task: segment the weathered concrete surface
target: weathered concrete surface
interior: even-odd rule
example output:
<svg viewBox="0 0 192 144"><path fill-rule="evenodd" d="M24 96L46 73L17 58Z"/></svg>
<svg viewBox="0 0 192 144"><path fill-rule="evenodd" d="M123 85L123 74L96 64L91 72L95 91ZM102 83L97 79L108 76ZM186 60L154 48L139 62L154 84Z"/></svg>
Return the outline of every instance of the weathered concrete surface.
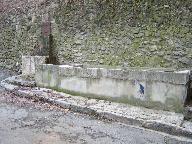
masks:
<svg viewBox="0 0 192 144"><path fill-rule="evenodd" d="M65 65L58 66L49 64L45 64L40 66L36 71L35 78L38 86L50 88L74 95L80 95L89 97L114 101L119 102L128 103L134 105L166 110L179 112L183 111L184 105L187 95L187 91L189 79L190 72L189 70L177 71L156 70L146 69L141 70L137 69L120 69L98 68L87 68L75 66Z"/></svg>
<svg viewBox="0 0 192 144"><path fill-rule="evenodd" d="M31 75L35 74L35 70L37 66L41 64L45 64L46 62L47 56L22 56L22 74L25 75Z"/></svg>
<svg viewBox="0 0 192 144"><path fill-rule="evenodd" d="M77 96L74 96L50 90L51 89L34 88L20 87L22 88L17 87L17 89L13 90L8 88L5 84L4 88L5 87L9 90L10 90L19 96L27 97L28 98L37 99L48 102L55 105L58 105L64 108L71 109L71 110L92 115L96 115L97 116L115 121L122 122L122 123L134 125L146 128L164 132L175 135L190 137L192 137L192 133L187 126L183 127L184 116L181 114L170 112L160 111L154 110L138 107L117 103L113 103L108 101L92 99L85 98Z"/></svg>
<svg viewBox="0 0 192 144"><path fill-rule="evenodd" d="M20 97L25 97L35 101L39 100L45 102L55 105L59 105L61 107L65 109L70 109L74 111L88 114L92 115L106 119L123 123L142 127L155 130L164 132L170 134L188 137L192 137L192 133L191 129L192 123L189 121L184 121L184 115L172 112L160 111L137 107L132 106L118 103L114 103L107 101L92 99L85 98L77 96L74 96L67 94L59 92L53 91L50 89L39 88L23 87L18 86L14 90L11 88L6 86L6 84L10 85L13 87L17 85L7 83L7 79L2 82L3 87L7 87L7 90L10 91ZM18 78L22 78L19 75ZM20 82L16 84L20 85Z"/></svg>

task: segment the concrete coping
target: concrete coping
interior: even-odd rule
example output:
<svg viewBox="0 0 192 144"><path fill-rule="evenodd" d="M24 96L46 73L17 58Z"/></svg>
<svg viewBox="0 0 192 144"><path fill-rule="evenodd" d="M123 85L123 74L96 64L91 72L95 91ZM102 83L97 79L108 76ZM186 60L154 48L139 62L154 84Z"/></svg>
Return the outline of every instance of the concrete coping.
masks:
<svg viewBox="0 0 192 144"><path fill-rule="evenodd" d="M42 58L43 57L48 58L48 56L36 56L38 55L34 56L30 56L24 55L26 56L22 56L22 58Z"/></svg>
<svg viewBox="0 0 192 144"><path fill-rule="evenodd" d="M46 70L55 71L55 67L58 71L60 76L68 77L73 76L79 77L82 78L110 78L122 80L129 80L148 81L157 81L183 85L187 84L189 82L190 70L180 70L152 69L136 69L132 68L128 69L120 68L105 68L99 67L101 68L95 67L85 67L69 65L58 65L48 64L44 64L42 65L41 66L42 70Z"/></svg>

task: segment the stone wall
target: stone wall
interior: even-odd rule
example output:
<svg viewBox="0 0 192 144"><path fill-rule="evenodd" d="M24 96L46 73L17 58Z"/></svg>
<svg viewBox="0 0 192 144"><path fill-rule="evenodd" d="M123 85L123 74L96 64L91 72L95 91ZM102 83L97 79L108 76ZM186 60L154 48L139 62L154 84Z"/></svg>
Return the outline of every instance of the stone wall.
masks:
<svg viewBox="0 0 192 144"><path fill-rule="evenodd" d="M78 95L87 97L92 98L108 100L112 101L133 104L131 105L144 106L150 108L160 109L179 112L183 110L186 98L187 98L187 92L188 88L190 71L189 70L181 71L168 70L142 69L132 69L110 68L94 68L82 66L82 67L70 65L62 65L42 64L36 69L35 78L37 86L49 88L53 89L74 95Z"/></svg>
<svg viewBox="0 0 192 144"><path fill-rule="evenodd" d="M20 69L21 55L43 55L42 48L48 48L52 51L50 55L56 56L57 60L60 64L69 63L83 63L93 65L107 65L114 66L121 65L135 67L172 67L176 68L187 67L191 67L192 63L192 15L192 0L173 0L169 1L161 0L145 0L141 1L131 0L78 0L36 0L32 1L24 0L13 0L11 1L3 0L0 13L0 47L1 51L0 56L0 66L5 66L10 69ZM51 26L51 40L47 37L43 36L42 32L45 22L50 22ZM48 47L44 46L49 43Z"/></svg>
<svg viewBox="0 0 192 144"><path fill-rule="evenodd" d="M21 67L22 58L22 55L47 55L47 53L45 54L43 46L44 42L45 44L46 39L42 37L42 28L43 22L44 22L48 11L44 3L44 1L38 0L34 0L30 1L26 0L12 0L10 1L6 0L2 0L0 4L0 51L1 49L0 56L0 67L4 67L13 70L19 71Z"/></svg>

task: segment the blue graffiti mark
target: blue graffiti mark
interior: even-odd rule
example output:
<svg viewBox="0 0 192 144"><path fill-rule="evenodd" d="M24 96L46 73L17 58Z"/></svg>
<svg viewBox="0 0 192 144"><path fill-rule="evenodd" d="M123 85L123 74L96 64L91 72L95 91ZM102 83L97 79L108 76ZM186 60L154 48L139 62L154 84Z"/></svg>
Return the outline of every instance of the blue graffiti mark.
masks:
<svg viewBox="0 0 192 144"><path fill-rule="evenodd" d="M134 80L133 82L136 86L137 83L139 86L139 93L143 95L144 95L145 90L143 89L145 89L143 85L141 84L140 84L138 80Z"/></svg>
<svg viewBox="0 0 192 144"><path fill-rule="evenodd" d="M144 94L144 86L140 84L139 83L140 88L139 92L142 94Z"/></svg>

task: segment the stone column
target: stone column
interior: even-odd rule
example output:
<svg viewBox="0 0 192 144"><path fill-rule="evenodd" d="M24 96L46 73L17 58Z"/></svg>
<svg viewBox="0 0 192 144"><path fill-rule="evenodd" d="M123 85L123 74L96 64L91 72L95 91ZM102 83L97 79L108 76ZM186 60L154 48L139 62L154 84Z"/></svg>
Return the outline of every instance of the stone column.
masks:
<svg viewBox="0 0 192 144"><path fill-rule="evenodd" d="M25 75L34 75L35 73L35 71L38 65L45 64L47 60L48 56L22 56L22 74Z"/></svg>

